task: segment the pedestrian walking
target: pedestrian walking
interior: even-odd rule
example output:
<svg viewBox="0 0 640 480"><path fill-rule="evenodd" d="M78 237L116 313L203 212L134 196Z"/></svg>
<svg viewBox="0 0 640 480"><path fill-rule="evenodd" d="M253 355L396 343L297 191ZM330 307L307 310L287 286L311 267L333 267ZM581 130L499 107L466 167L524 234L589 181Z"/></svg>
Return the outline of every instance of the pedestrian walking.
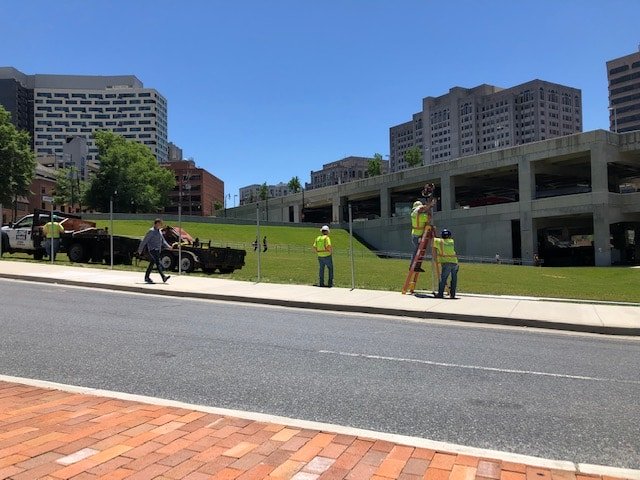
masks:
<svg viewBox="0 0 640 480"><path fill-rule="evenodd" d="M254 251L257 251L258 245L258 239L257 236L255 240L252 244L252 245L254 249Z"/></svg>
<svg viewBox="0 0 640 480"><path fill-rule="evenodd" d="M147 233L141 242L138 249L138 254L142 255L145 249L147 250L149 257L149 264L145 273L145 282L151 284L155 282L149 277L155 265L162 279L162 281L166 283L170 277L169 275L165 275L160 261L160 253L163 247L170 249L171 247L164 238L164 237L161 231L163 224L162 220L158 218L154 222L153 226Z"/></svg>
<svg viewBox="0 0 640 480"><path fill-rule="evenodd" d="M459 267L452 234L449 230L443 229L441 233L441 238L434 238L434 249L437 255L437 259L441 266L441 275L436 298L444 298L444 291L448 278L451 277L449 293L451 299L455 298L457 286L457 276Z"/></svg>
<svg viewBox="0 0 640 480"><path fill-rule="evenodd" d="M266 252L268 248L267 243L267 238L268 237L264 236L263 241L263 252Z"/></svg>
<svg viewBox="0 0 640 480"><path fill-rule="evenodd" d="M332 244L329 235L330 231L328 226L324 225L321 229L321 234L315 240L312 247L318 258L319 266L319 280L318 287L333 287L334 272L332 258ZM324 278L325 267L328 271L328 284L325 285Z"/></svg>
<svg viewBox="0 0 640 480"><path fill-rule="evenodd" d="M47 255L55 261L60 244L60 237L65 231L63 226L58 221L49 221L42 228L44 238L43 247Z"/></svg>

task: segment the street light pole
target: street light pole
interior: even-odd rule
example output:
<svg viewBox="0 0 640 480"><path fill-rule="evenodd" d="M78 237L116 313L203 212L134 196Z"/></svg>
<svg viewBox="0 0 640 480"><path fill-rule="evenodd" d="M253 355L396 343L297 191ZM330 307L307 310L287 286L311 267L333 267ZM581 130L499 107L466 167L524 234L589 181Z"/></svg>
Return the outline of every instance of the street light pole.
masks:
<svg viewBox="0 0 640 480"><path fill-rule="evenodd" d="M113 235L113 196L118 194L117 193L117 189L112 196L110 198L110 254L110 269L113 269L114 259Z"/></svg>
<svg viewBox="0 0 640 480"><path fill-rule="evenodd" d="M236 206L236 199L238 196L238 194L234 194L234 204L233 202L234 209Z"/></svg>

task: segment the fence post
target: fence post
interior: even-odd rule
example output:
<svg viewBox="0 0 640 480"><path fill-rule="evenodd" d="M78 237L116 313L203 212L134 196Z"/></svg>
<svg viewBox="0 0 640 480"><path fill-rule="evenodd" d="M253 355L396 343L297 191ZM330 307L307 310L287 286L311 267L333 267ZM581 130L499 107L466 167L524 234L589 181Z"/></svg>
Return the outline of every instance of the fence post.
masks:
<svg viewBox="0 0 640 480"><path fill-rule="evenodd" d="M352 285L351 290L355 290L355 276L354 265L353 242L353 236L352 213L352 207L350 202L348 206L349 220L349 226L350 246L351 272L351 281Z"/></svg>
<svg viewBox="0 0 640 480"><path fill-rule="evenodd" d="M259 283L261 280L261 250L259 242L260 236L259 203L256 203L256 217L257 235L256 233L257 252L258 256L257 257L258 277L257 282Z"/></svg>

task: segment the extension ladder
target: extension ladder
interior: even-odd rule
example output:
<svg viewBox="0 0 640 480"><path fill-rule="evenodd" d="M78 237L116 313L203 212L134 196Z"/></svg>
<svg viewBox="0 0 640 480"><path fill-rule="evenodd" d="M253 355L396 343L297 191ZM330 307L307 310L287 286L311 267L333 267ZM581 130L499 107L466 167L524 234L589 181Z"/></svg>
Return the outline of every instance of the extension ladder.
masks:
<svg viewBox="0 0 640 480"><path fill-rule="evenodd" d="M420 271L416 271L421 268L425 254L429 249L433 250L433 239L435 236L436 230L433 225L427 225L421 237L419 245L412 262L409 271L402 289L402 294L413 293L419 277ZM440 276L440 267L439 263L435 261L435 255L432 250L432 290L435 294L436 288L435 287Z"/></svg>

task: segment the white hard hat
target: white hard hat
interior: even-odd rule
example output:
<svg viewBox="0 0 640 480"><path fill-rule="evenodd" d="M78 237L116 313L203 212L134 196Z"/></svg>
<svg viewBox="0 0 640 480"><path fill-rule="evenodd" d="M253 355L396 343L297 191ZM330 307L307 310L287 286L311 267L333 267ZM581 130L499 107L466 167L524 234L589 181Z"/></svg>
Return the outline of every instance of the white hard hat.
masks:
<svg viewBox="0 0 640 480"><path fill-rule="evenodd" d="M424 205L422 203L420 200L418 200L413 203L413 208L416 208Z"/></svg>
<svg viewBox="0 0 640 480"><path fill-rule="evenodd" d="M329 231L329 227L326 225L325 225L321 227L321 232L327 231L328 233Z"/></svg>

